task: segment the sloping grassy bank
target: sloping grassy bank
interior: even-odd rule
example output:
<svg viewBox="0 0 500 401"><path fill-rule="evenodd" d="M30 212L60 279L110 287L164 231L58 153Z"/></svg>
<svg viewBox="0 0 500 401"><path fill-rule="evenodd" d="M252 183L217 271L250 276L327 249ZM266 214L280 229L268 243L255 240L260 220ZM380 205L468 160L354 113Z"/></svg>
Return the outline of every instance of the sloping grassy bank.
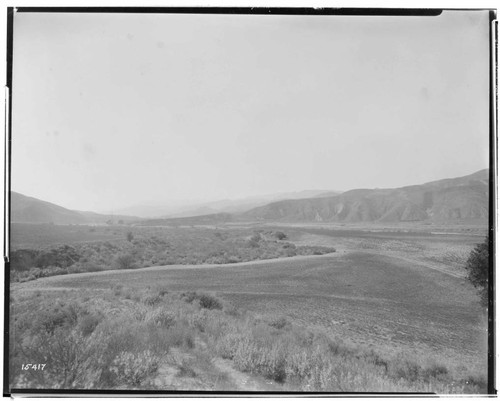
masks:
<svg viewBox="0 0 500 401"><path fill-rule="evenodd" d="M279 391L374 392L482 393L486 391L485 378L430 360L417 360L402 354L389 358L383 357L372 350L346 343L329 332L309 329L293 324L282 316L263 320L211 294L197 293L170 293L160 287L136 291L119 286L99 291L88 290L23 292L15 293L11 301L10 365L11 383L16 388L201 390L237 390L216 367L214 360L223 358L236 369L272 381ZM163 385L162 377L170 371L176 372L170 386ZM26 368L27 363L35 364L39 369Z"/></svg>

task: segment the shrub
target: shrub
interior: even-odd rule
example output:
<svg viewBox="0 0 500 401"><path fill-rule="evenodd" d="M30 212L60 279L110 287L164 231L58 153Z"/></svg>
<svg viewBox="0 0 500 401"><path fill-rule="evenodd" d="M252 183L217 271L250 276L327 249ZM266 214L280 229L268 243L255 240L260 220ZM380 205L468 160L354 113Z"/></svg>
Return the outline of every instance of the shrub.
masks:
<svg viewBox="0 0 500 401"><path fill-rule="evenodd" d="M262 238L260 234L261 233L255 233L249 238L248 242L248 246L249 246L252 248L257 248L260 246L260 242Z"/></svg>
<svg viewBox="0 0 500 401"><path fill-rule="evenodd" d="M300 246L298 247L297 248L297 254L302 255L320 255L337 252L336 251L336 249L331 247L317 246Z"/></svg>
<svg viewBox="0 0 500 401"><path fill-rule="evenodd" d="M156 289L159 295L163 297L164 296L169 292L168 288L164 286L157 286Z"/></svg>
<svg viewBox="0 0 500 401"><path fill-rule="evenodd" d="M263 344L252 340L251 337L242 337L237 343L233 351L229 353L232 357L235 364L240 370L262 375L277 382L284 382L286 375L286 352L283 345L277 342L270 344Z"/></svg>
<svg viewBox="0 0 500 401"><path fill-rule="evenodd" d="M104 267L92 261L89 261L81 263L82 271L85 272L92 272L103 271L104 269Z"/></svg>
<svg viewBox="0 0 500 401"><path fill-rule="evenodd" d="M215 233L214 231L214 236L219 239L224 240L222 233L218 231L216 231Z"/></svg>
<svg viewBox="0 0 500 401"><path fill-rule="evenodd" d="M59 328L68 327L73 327L76 323L78 319L78 307L76 304L60 305L56 305L49 309L41 311L38 313L31 326L33 333L43 331L52 334Z"/></svg>
<svg viewBox="0 0 500 401"><path fill-rule="evenodd" d="M11 269L15 271L19 271L28 270L35 265L35 260L39 252L34 250L26 249L21 249L19 250L11 251L10 255Z"/></svg>
<svg viewBox="0 0 500 401"><path fill-rule="evenodd" d="M89 336L95 329L101 320L102 319L93 314L88 314L84 316L79 320L78 326L83 336Z"/></svg>
<svg viewBox="0 0 500 401"><path fill-rule="evenodd" d="M124 288L122 284L116 284L110 289L112 290L114 295L117 296L121 296L123 292Z"/></svg>
<svg viewBox="0 0 500 401"><path fill-rule="evenodd" d="M287 235L284 233L280 231L276 231L273 236L279 240L283 240L287 238Z"/></svg>
<svg viewBox="0 0 500 401"><path fill-rule="evenodd" d="M417 381L421 375L422 371L421 367L415 362L401 357L391 363L388 370L389 375L396 379L403 379L409 381Z"/></svg>
<svg viewBox="0 0 500 401"><path fill-rule="evenodd" d="M178 365L179 372L177 374L178 377L189 377L193 378L197 376L196 373L190 365L184 360Z"/></svg>
<svg viewBox="0 0 500 401"><path fill-rule="evenodd" d="M189 303L193 303L194 301L198 302L201 308L208 309L222 309L223 305L221 301L217 298L209 294L203 293L199 294L195 292L189 292L181 294L181 298L185 301Z"/></svg>
<svg viewBox="0 0 500 401"><path fill-rule="evenodd" d="M149 313L146 318L146 321L150 322L158 326L161 326L167 328L172 327L176 321L176 317L174 313L165 309L158 309Z"/></svg>
<svg viewBox="0 0 500 401"><path fill-rule="evenodd" d="M285 256L289 257L296 256L297 254L296 248L294 244L289 243L285 243L282 248L282 252Z"/></svg>
<svg viewBox="0 0 500 401"><path fill-rule="evenodd" d="M66 267L70 266L75 263L79 260L81 256L73 246L64 245L52 249L40 252L36 257L34 262L36 267L40 268L44 268L49 266Z"/></svg>
<svg viewBox="0 0 500 401"><path fill-rule="evenodd" d="M160 359L148 350L137 354L129 352L122 352L114 359L111 367L110 368L111 372L115 375L117 382L125 384L131 384L134 386L139 386L150 376L157 371Z"/></svg>
<svg viewBox="0 0 500 401"><path fill-rule="evenodd" d="M383 368L386 373L389 367L389 362L381 357L376 353L372 350L364 354L364 358L367 362L372 364L376 366L379 366Z"/></svg>
<svg viewBox="0 0 500 401"><path fill-rule="evenodd" d="M79 389L98 388L100 377L105 366L103 359L104 339L91 335L85 338L78 332L65 327L59 327L53 333L41 332L34 336L25 338L21 353L24 359L35 360L39 363L44 363L50 368L40 372L34 371L23 372L16 380L25 380L31 388L36 387L62 389L70 389L75 388Z"/></svg>
<svg viewBox="0 0 500 401"><path fill-rule="evenodd" d="M289 321L285 318L287 317L280 317L268 323L270 326L280 330L290 325Z"/></svg>
<svg viewBox="0 0 500 401"><path fill-rule="evenodd" d="M215 297L208 294L200 294L198 298L199 300L200 306L203 308L212 310L213 309L222 309L222 304L219 299Z"/></svg>
<svg viewBox="0 0 500 401"><path fill-rule="evenodd" d="M162 300L162 296L159 294L147 294L142 300L143 303L149 306L153 306L159 304Z"/></svg>
<svg viewBox="0 0 500 401"><path fill-rule="evenodd" d="M68 273L70 274L74 274L81 273L85 272L85 270L82 265L78 264L71 265L73 266L68 267Z"/></svg>
<svg viewBox="0 0 500 401"><path fill-rule="evenodd" d="M478 388L478 392L477 390L476 393L485 393L487 390L487 381L483 378L478 376L472 375L467 376L463 381L466 385Z"/></svg>
<svg viewBox="0 0 500 401"><path fill-rule="evenodd" d="M425 381L429 381L432 379L441 379L445 378L448 374L448 370L446 366L439 364L435 363L430 366L424 369L422 373L423 378Z"/></svg>
<svg viewBox="0 0 500 401"><path fill-rule="evenodd" d="M186 302L191 303L197 298L197 293L195 292L187 292L181 294L181 298Z"/></svg>
<svg viewBox="0 0 500 401"><path fill-rule="evenodd" d="M132 269L136 267L135 263L134 258L131 254L121 254L116 257L114 261L115 266L119 269Z"/></svg>
<svg viewBox="0 0 500 401"><path fill-rule="evenodd" d="M250 240L257 242L259 242L262 238L260 233L254 233L250 238Z"/></svg>
<svg viewBox="0 0 500 401"><path fill-rule="evenodd" d="M489 240L487 237L484 242L477 244L468 257L466 264L466 269L468 273L468 279L478 290L482 305L487 306L488 302L488 284L489 262Z"/></svg>
<svg viewBox="0 0 500 401"><path fill-rule="evenodd" d="M214 348L218 355L219 355L223 358L228 359L233 359L239 344L241 344L243 340L243 336L238 333L230 332L224 334L220 337L216 339Z"/></svg>
<svg viewBox="0 0 500 401"><path fill-rule="evenodd" d="M242 311L234 306L234 305L229 304L229 305L226 304L223 309L226 314L233 317L241 317L242 315Z"/></svg>
<svg viewBox="0 0 500 401"><path fill-rule="evenodd" d="M169 328L165 333L168 344L175 347L184 347L188 349L192 349L195 345L195 341L193 333L190 327L185 324L181 322L177 322L174 326Z"/></svg>

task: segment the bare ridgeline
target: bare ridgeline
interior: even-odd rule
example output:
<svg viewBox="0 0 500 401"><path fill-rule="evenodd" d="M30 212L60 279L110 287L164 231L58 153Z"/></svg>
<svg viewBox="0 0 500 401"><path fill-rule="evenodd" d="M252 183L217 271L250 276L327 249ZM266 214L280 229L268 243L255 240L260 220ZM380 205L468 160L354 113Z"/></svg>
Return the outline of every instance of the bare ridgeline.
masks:
<svg viewBox="0 0 500 401"><path fill-rule="evenodd" d="M488 169L468 176L390 190L352 190L339 195L319 194L312 198L277 201L242 212L159 219L145 219L82 213L12 192L11 317L10 383L16 388L242 391L302 391L484 393L486 381L486 316L476 290L466 278L466 262L472 249L486 236L488 208Z"/></svg>
<svg viewBox="0 0 500 401"><path fill-rule="evenodd" d="M20 7L13 13L12 140L10 210L10 318L7 392L95 390L181 392L332 392L474 394L488 392L488 242L490 172L488 167L489 11L415 11L399 16L341 15L353 10L309 10L309 15L280 15L277 9L265 13L195 12L128 13L40 12Z"/></svg>

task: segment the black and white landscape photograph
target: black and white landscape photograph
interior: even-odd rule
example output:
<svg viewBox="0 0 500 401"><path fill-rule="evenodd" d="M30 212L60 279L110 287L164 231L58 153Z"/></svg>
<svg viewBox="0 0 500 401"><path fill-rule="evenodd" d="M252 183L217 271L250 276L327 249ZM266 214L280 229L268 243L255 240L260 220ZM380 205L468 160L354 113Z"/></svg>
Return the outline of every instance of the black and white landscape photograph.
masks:
<svg viewBox="0 0 500 401"><path fill-rule="evenodd" d="M7 393L48 391L54 394L84 390L158 394L382 393L485 394L491 391L491 262L493 210L490 199L494 175L490 162L491 118L491 10L408 10L400 13L307 9L298 12L282 9L113 9L105 11L18 8L12 11L10 134L8 285Z"/></svg>

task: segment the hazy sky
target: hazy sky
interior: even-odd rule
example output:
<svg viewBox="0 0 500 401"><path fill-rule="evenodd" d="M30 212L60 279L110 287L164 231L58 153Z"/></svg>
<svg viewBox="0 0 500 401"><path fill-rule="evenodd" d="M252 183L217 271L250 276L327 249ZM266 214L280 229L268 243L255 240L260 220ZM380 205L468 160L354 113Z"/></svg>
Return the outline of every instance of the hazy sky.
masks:
<svg viewBox="0 0 500 401"><path fill-rule="evenodd" d="M469 174L488 166L488 92L489 68L488 13L483 11L447 12L438 17L279 16L78 14L17 13L14 19L12 190L75 209L107 211L146 201L190 199L211 200L308 189L338 189L394 187Z"/></svg>

